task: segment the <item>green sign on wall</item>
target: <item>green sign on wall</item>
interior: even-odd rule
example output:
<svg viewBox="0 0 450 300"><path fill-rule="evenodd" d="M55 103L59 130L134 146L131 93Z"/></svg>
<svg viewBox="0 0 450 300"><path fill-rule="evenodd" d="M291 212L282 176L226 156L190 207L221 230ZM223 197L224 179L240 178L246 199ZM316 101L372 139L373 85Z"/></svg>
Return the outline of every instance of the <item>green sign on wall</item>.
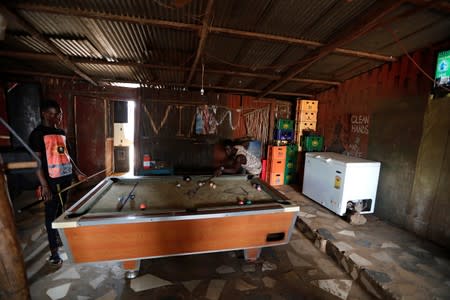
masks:
<svg viewBox="0 0 450 300"><path fill-rule="evenodd" d="M439 85L446 85L450 84L450 50L446 51L443 51L439 53L438 52L436 71L435 76L436 84Z"/></svg>

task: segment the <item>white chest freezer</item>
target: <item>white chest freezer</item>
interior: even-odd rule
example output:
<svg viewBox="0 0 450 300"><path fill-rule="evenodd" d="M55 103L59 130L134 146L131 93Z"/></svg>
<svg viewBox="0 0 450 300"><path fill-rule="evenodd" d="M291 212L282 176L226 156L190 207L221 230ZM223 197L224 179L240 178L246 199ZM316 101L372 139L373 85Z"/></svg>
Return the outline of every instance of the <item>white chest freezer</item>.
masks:
<svg viewBox="0 0 450 300"><path fill-rule="evenodd" d="M305 161L303 185L303 194L341 216L346 214L347 208L361 200L363 207L361 213L374 213L376 196L380 167L380 162L372 161L330 152L310 152L305 154Z"/></svg>

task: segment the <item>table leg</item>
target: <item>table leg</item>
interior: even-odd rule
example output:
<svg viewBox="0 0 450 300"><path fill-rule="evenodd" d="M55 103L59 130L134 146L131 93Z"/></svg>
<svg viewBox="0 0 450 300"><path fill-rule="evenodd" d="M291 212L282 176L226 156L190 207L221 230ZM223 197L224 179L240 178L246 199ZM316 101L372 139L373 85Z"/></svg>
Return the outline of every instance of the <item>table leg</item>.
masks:
<svg viewBox="0 0 450 300"><path fill-rule="evenodd" d="M126 271L125 276L127 279L132 279L136 278L139 272L140 264L140 260L130 260L128 261L123 261L122 264L123 267L125 271Z"/></svg>
<svg viewBox="0 0 450 300"><path fill-rule="evenodd" d="M244 256L247 261L256 261L259 257L261 252L261 248L251 248L247 249L244 249Z"/></svg>

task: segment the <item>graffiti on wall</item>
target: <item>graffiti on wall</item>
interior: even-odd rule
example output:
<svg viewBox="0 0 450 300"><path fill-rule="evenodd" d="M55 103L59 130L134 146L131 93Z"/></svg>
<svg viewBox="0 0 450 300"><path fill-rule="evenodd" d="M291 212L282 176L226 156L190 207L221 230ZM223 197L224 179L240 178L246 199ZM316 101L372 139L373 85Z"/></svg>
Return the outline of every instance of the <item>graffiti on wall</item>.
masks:
<svg viewBox="0 0 450 300"><path fill-rule="evenodd" d="M361 134L368 135L369 133L369 116L367 115L351 115L351 134Z"/></svg>
<svg viewBox="0 0 450 300"><path fill-rule="evenodd" d="M366 114L352 114L350 117L350 132L348 141L349 141L347 148L347 153L351 156L364 158L367 157L368 142L369 130L369 126L370 116Z"/></svg>

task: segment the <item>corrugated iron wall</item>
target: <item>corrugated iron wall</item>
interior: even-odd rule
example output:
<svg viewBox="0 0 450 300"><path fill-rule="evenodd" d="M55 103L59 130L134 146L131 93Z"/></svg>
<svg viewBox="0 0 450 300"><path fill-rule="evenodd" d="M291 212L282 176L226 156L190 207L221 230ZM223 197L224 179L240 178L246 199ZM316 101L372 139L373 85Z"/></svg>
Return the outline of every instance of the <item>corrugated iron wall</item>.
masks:
<svg viewBox="0 0 450 300"><path fill-rule="evenodd" d="M328 150L334 150L336 146L341 146L344 152L351 154L355 147L352 137L351 116L356 114L369 116L368 137L365 144L356 145L358 149L367 149L363 156L381 162L381 170L375 212L378 216L424 236L430 238L426 232L429 225L436 222L446 222L446 220L431 220L429 212L434 203L435 186L429 186L427 193L422 190L422 198L414 194L414 183L428 181L417 167L419 163L424 164L418 153L423 132L423 122L429 96L432 91L433 82L423 74L407 56L403 56L397 62L387 64L345 82L339 87L319 94L318 131L325 136L325 144ZM415 62L428 74L432 74L435 66L435 54L430 50L421 50L411 55ZM443 165L442 157L427 157L432 160L424 163L432 165ZM442 141L436 140L435 147L444 147ZM450 111L442 111L443 118L448 118Z"/></svg>
<svg viewBox="0 0 450 300"><path fill-rule="evenodd" d="M432 83L405 55L398 62L389 63L342 83L340 87L332 89L318 95L319 104L318 121L318 130L325 138L325 145L329 148L334 143L338 142L349 152L348 146L352 143L350 139L351 133L351 114L373 115L371 119L381 111L385 111L391 106L397 105L397 99L411 97L403 105L415 107L423 112L427 97L431 91ZM433 54L429 51L419 51L414 53L412 57L418 65L423 66L431 73L433 63ZM368 144L360 145L362 150L368 149ZM363 157L368 157L369 153L361 150ZM413 98L420 97L419 103L414 103ZM339 136L335 136L340 129Z"/></svg>

